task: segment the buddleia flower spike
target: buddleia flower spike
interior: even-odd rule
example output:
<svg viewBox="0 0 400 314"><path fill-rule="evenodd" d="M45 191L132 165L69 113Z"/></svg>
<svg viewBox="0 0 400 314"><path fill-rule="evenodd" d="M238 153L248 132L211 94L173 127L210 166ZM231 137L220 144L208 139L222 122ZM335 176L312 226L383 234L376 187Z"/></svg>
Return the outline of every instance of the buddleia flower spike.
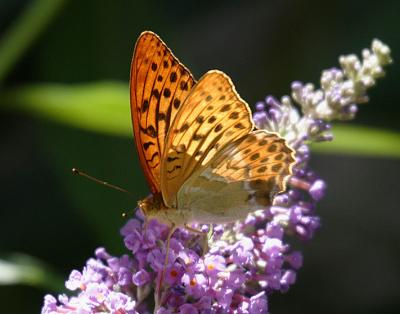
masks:
<svg viewBox="0 0 400 314"><path fill-rule="evenodd" d="M310 241L320 226L320 220L315 211L317 203L325 194L326 183L309 167L310 143L333 140L330 122L334 120L350 120L356 115L358 104L367 102L367 92L384 73L383 68L391 62L389 47L375 39L370 49L364 50L361 61L353 55L340 57L341 68L329 69L322 73L320 88L298 82L292 83L292 95L283 97L279 100L270 96L256 104L256 113L251 117L249 108L236 91L228 76L218 71L207 72L197 83L190 73L172 54L159 37L150 32L144 32L139 38L132 64L131 79L131 94L132 114L139 157L152 193L144 202L141 210L121 228L121 234L129 253L120 257L111 256L104 248L96 249L95 258L89 259L83 271L73 270L66 284L67 289L77 291L74 297L46 295L42 313L148 313L153 311L158 314L189 313L268 313L272 294L286 291L295 283L297 272L303 263L302 253L287 242L290 236ZM194 223L193 227L208 232L209 223L213 224L208 251L203 252L202 237L184 228L177 228L173 234L170 229ZM144 213L149 219L144 231ZM160 276L164 278L161 286L157 286ZM259 130L253 129L253 121Z"/></svg>

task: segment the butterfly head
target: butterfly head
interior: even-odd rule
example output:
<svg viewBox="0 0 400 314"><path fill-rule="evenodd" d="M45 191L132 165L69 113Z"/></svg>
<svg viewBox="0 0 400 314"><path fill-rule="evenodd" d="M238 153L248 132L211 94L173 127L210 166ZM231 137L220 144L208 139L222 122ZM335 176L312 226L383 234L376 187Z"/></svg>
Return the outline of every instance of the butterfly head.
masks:
<svg viewBox="0 0 400 314"><path fill-rule="evenodd" d="M138 201L138 206L142 211L144 215L148 218L155 217L159 211L165 207L163 203L161 195L149 195L149 196L142 200Z"/></svg>

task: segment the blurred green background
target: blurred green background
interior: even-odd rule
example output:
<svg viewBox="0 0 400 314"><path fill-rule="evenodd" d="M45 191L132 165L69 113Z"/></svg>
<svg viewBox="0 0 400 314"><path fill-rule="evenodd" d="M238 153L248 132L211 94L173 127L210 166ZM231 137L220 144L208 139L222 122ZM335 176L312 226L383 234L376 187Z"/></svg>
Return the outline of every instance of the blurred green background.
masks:
<svg viewBox="0 0 400 314"><path fill-rule="evenodd" d="M311 165L329 184L327 197L320 203L318 210L323 226L310 243L298 245L304 253L304 266L299 273L297 283L284 295L276 294L270 298L271 313L400 313L400 227L399 185L400 155L400 133L398 96L400 5L399 1L303 1L287 0L265 1L190 1L66 0L0 0L0 7L0 237L0 291L1 313L39 313L45 292L62 292L62 284L72 269L81 269L96 247L105 246L113 255L124 252L119 229L124 222L120 213L133 209L136 201L149 193L132 142L129 109L128 83L130 62L135 41L143 29L157 32L198 79L208 69L221 69L231 76L241 96L252 104L270 94L279 97L290 92L290 81L297 80L318 83L321 70L338 65L339 54L358 53L376 37L390 46L395 63L388 68L387 76L370 91L370 103L361 106L356 121L337 127L337 142L316 146ZM102 187L71 174L71 167L78 167L93 175L124 187L133 192L134 198Z"/></svg>

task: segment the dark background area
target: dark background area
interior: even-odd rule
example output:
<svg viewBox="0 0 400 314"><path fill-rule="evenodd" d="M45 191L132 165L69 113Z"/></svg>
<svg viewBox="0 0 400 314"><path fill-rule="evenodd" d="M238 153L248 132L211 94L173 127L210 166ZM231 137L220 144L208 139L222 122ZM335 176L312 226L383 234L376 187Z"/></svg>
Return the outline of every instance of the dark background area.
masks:
<svg viewBox="0 0 400 314"><path fill-rule="evenodd" d="M398 95L400 7L399 1L297 1L293 0L255 1L181 1L72 0L67 1L62 11L18 63L8 77L2 88L40 82L78 83L112 79L128 82L130 62L135 41L142 30L152 30L160 35L182 62L186 64L197 78L210 69L218 68L231 76L241 96L252 104L270 94L279 97L290 92L290 81L297 80L318 84L321 70L338 65L339 54L356 53L369 46L373 38L378 38L390 46L395 63L388 68L387 77L369 92L371 102L361 106L355 124L400 131ZM1 112L0 117L0 253L22 252L44 260L66 278L72 269L81 269L96 247L105 246L114 255L124 252L119 230L124 222L120 213L135 208L135 199L71 175L71 167L79 167L94 175L127 188L139 199L149 193L138 162L132 139L107 136L75 129L25 115ZM300 270L297 283L285 294L275 294L270 299L271 313L400 313L400 291L398 284L400 277L400 217L398 201L400 160L396 159L353 156L313 154L312 166L328 183L328 195L319 205L318 212L322 220L322 227L311 242L299 246L304 253L304 267ZM0 286L1 313L39 313L46 290L22 286ZM29 1L0 0L0 35L21 12Z"/></svg>

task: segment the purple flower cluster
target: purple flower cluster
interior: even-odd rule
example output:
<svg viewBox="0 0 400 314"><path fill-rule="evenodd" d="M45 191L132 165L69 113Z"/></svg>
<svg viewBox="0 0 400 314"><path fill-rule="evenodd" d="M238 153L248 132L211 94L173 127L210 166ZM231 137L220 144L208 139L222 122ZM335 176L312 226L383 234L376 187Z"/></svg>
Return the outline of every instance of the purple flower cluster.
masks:
<svg viewBox="0 0 400 314"><path fill-rule="evenodd" d="M376 78L383 75L382 66L390 63L390 50L383 44L375 39L370 50L363 51L363 63L354 56L340 57L343 70L333 69L323 72L320 90L316 90L312 84L292 83L292 97L302 111L297 109L290 97L286 96L279 100L268 96L265 101L257 103L254 118L257 127L279 133L296 150L296 163L286 191L275 197L273 205L249 214L246 220L227 225L197 226L208 232L207 237L180 228L171 236L170 249L166 252L166 242L170 229L153 219L146 224L139 210L134 218L129 220L121 230L125 245L130 253L119 258L111 256L103 249L96 250L96 259L90 259L82 272L73 270L65 286L70 290L78 290L76 296L70 297L61 294L57 300L51 295L46 295L42 314L59 313L109 313L122 314L154 312L159 314L232 313L267 313L269 297L274 291L286 292L296 280L296 273L303 263L302 254L287 243L287 237L294 235L303 240L310 240L320 225L319 217L314 214L317 203L324 196L326 185L308 166L310 156L309 143L332 140L329 121L336 119L349 119L355 115L357 103L365 102L367 88L373 86ZM164 265L168 253L168 264Z"/></svg>
<svg viewBox="0 0 400 314"><path fill-rule="evenodd" d="M133 262L126 254L120 258L110 256L103 248L96 249L96 259L89 259L82 272L74 270L71 273L66 283L66 288L72 291L78 290L80 292L75 296L70 298L64 294L59 296L58 300L50 295L46 295L43 308L41 313L78 313L82 314L99 313L132 314L138 313L136 309L137 302L129 295L132 288L132 275L131 271Z"/></svg>
<svg viewBox="0 0 400 314"><path fill-rule="evenodd" d="M209 252L203 252L201 242L203 237L184 230L177 230L171 239L171 247L160 299L156 301L159 313L249 313L267 313L267 293L277 290L286 291L295 279L295 270L301 266L301 258L297 252L292 252L289 246L282 241L283 233L283 228L276 223L268 223L268 216L263 214L250 218L245 222L227 226L215 225L212 234L208 240L210 248ZM151 221L147 227L147 231L143 230L140 220L132 218L122 230L126 246L131 250L135 257L135 261L139 267L133 277L137 285L147 292L156 289L155 283L162 270L165 257L165 241L169 231L156 221Z"/></svg>
<svg viewBox="0 0 400 314"><path fill-rule="evenodd" d="M164 275L163 285L160 292L160 299L155 298L158 313L266 313L268 309L267 295L275 290L286 291L296 278L296 271L302 264L301 253L291 250L289 246L283 242L284 228L276 222L269 222L270 218L268 211L260 211L243 222L227 226L216 225L209 240L210 250L204 253L201 243L202 237L182 229L176 231L171 239L168 262ZM73 270L65 286L71 290L79 290L77 297L67 298L64 294L57 299L47 294L42 313L66 313L70 312L83 313L149 313L154 291L157 287L157 283L163 270L166 252L165 245L169 229L155 220L149 221L145 228L140 212L136 218L129 220L121 230L126 247L131 251L131 256L124 255L120 258L112 257L103 249L97 249L96 254L97 259L90 259L82 272Z"/></svg>

